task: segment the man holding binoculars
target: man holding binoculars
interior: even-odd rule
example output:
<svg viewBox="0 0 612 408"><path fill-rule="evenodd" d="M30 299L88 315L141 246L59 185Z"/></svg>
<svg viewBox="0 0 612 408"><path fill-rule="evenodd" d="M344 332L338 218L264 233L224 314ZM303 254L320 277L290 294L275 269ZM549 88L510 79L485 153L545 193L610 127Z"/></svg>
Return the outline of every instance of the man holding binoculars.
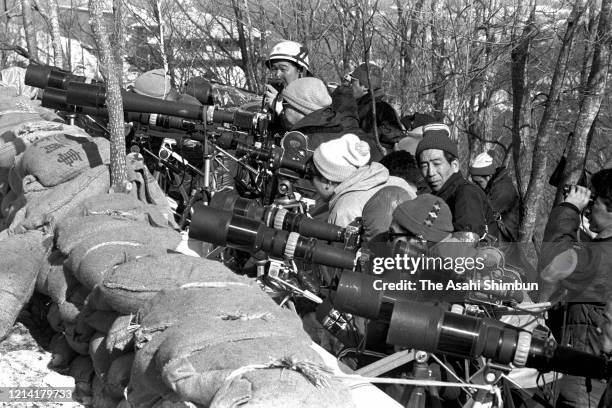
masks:
<svg viewBox="0 0 612 408"><path fill-rule="evenodd" d="M563 329L561 336L565 345L596 355L610 351L612 344L612 329L610 325L611 310L609 296L610 271L612 271L612 168L597 172L591 179L592 189L575 185L569 186L564 201L552 210L545 232L540 265L541 295L546 301L555 291L563 289L567 291L567 305L565 310L558 309L551 312L551 329ZM600 381L571 376L566 376L561 379L560 394L556 407L581 407L596 406L606 386ZM596 234L592 241L586 242L577 235L583 215L589 220L589 229Z"/></svg>

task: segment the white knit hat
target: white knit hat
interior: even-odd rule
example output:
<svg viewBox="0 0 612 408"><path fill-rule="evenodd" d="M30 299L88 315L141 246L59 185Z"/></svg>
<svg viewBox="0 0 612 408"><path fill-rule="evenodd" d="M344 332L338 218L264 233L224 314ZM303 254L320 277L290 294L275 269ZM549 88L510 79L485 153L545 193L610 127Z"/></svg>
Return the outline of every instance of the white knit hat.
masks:
<svg viewBox="0 0 612 408"><path fill-rule="evenodd" d="M495 173L495 167L493 163L493 158L487 153L485 152L478 155L474 160L471 165L469 169L470 174L474 176L486 176L491 175Z"/></svg>
<svg viewBox="0 0 612 408"><path fill-rule="evenodd" d="M349 177L358 169L366 165L370 160L370 147L366 142L361 140L354 134L348 134L344 135L340 138L323 143L316 149L313 155L313 160L316 167L324 178L334 182L342 182Z"/></svg>

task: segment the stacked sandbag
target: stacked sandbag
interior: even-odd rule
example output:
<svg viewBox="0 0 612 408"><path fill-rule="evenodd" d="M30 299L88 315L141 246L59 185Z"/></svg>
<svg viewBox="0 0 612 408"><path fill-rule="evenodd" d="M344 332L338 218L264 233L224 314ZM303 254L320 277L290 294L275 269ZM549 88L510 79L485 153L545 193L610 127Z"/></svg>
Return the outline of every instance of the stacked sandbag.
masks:
<svg viewBox="0 0 612 408"><path fill-rule="evenodd" d="M52 303L47 317L50 324L62 336L54 340L56 363L59 369L65 369L66 364L71 363L70 370L81 374L79 390L81 394L89 395L94 406L116 406L122 390L127 386L134 354L122 351L106 352L106 334L119 315L116 311L88 309L86 300L95 286L102 283L106 274L132 261L162 255L175 248L181 241L181 235L169 227L156 207L141 202L134 197L122 194L98 194L78 201L54 227L55 244L47 253L39 269L36 285L38 291L50 297ZM91 374L88 378L88 367L82 363L84 357L91 366ZM71 352L66 351L66 344Z"/></svg>
<svg viewBox="0 0 612 408"><path fill-rule="evenodd" d="M0 98L0 231L10 225L18 210L26 204L21 184L24 176L21 169L17 168L19 156L22 156L29 146L36 142L51 136L67 135L74 137L89 138L81 128L57 123L62 120L49 109L42 108L34 101L18 96L10 96L4 93Z"/></svg>
<svg viewBox="0 0 612 408"><path fill-rule="evenodd" d="M345 407L353 406L346 387L331 380L326 374L319 356L310 347L311 341L302 328L300 319L294 313L280 308L258 287L248 282L229 282L217 281L188 285L182 288L160 292L139 311L135 336L136 352L128 393L128 401L135 407L151 406L164 400L193 402L199 406L234 406L241 402L248 406L274 407L289 406ZM313 378L334 383L330 388L317 387L312 382ZM310 379L300 372L300 368L315 374Z"/></svg>
<svg viewBox="0 0 612 408"><path fill-rule="evenodd" d="M36 284L37 275L48 248L51 244L49 237L38 231L33 231L26 234L14 236L0 241L0 340L4 338L15 322L20 311L29 300Z"/></svg>

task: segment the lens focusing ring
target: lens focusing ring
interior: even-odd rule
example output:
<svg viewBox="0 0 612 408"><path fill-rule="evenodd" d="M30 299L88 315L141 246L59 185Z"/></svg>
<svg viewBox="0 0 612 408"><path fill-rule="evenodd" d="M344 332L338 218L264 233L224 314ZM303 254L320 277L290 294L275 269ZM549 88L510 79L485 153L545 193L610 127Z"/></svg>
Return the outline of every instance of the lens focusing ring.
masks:
<svg viewBox="0 0 612 408"><path fill-rule="evenodd" d="M531 342L532 335L528 332L522 331L519 333L513 364L517 367L524 367L527 361L529 353Z"/></svg>
<svg viewBox="0 0 612 408"><path fill-rule="evenodd" d="M294 255L300 235L299 234L295 232L291 232L288 237L287 239L285 248L284 253L285 258L289 259L293 259Z"/></svg>

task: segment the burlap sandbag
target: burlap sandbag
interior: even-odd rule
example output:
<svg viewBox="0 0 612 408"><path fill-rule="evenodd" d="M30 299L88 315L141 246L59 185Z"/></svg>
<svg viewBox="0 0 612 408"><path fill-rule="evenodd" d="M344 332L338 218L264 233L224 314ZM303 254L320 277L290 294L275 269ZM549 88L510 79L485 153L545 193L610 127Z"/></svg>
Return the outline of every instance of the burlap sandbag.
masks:
<svg viewBox="0 0 612 408"><path fill-rule="evenodd" d="M26 234L12 236L0 242L0 340L4 338L14 323L20 311L33 293L36 282L36 277L45 254L51 242L42 232L33 231Z"/></svg>
<svg viewBox="0 0 612 408"><path fill-rule="evenodd" d="M156 366L154 357L157 350L165 337L163 331L151 335L147 342L140 344L141 347L137 349L131 372L127 398L133 408L147 408L151 407L164 398L170 398L175 394L165 384L162 379L160 371Z"/></svg>
<svg viewBox="0 0 612 408"><path fill-rule="evenodd" d="M107 165L102 165L85 171L72 180L54 187L43 193L38 193L35 198L27 197L27 203L25 207L18 211L10 226L10 230L17 231L36 229L45 226L52 226L69 213L85 198L107 192L110 187L110 174Z"/></svg>
<svg viewBox="0 0 612 408"><path fill-rule="evenodd" d="M58 134L65 134L88 137L84 130L78 127L40 119L26 121L20 120L14 116L9 120L7 115L0 118L0 143L0 162L0 168L9 168L14 165L16 156L26 150L28 146L41 139Z"/></svg>
<svg viewBox="0 0 612 408"><path fill-rule="evenodd" d="M57 303L52 303L49 308L46 318L50 326L55 332L59 333L63 333L64 330L63 323L59 310Z"/></svg>
<svg viewBox="0 0 612 408"><path fill-rule="evenodd" d="M89 343L89 356L92 360L96 375L102 379L106 379L106 375L114 360L126 353L124 353L117 351L109 352L105 346L105 333L96 332L92 337Z"/></svg>
<svg viewBox="0 0 612 408"><path fill-rule="evenodd" d="M10 190L3 198L0 205L0 211L3 218L8 218L10 213L12 210L13 203L17 200L17 195L14 191Z"/></svg>
<svg viewBox="0 0 612 408"><path fill-rule="evenodd" d="M311 340L301 328L301 322L297 315L279 307L259 288L246 286L233 286L226 288L202 288L162 292L155 299L160 303L150 309L149 317L163 304L171 310L169 300L181 302L177 308L181 311L188 309L198 310L198 318L181 318L179 322L164 331L165 340L160 346L155 356L156 365L161 371L164 382L183 399L207 406L211 403L231 372L239 368L255 364L266 364L288 359L297 362L318 365L323 364L319 356L310 348ZM239 380L232 394L239 394L240 398L266 401L272 404L279 404L291 398L291 387L297 387L294 392L312 405L321 398L328 400L330 406L352 406L342 404L348 395L345 388L345 394L337 400L331 390L323 391L316 397L308 400L307 396L316 394L317 389L304 379L294 379L280 395L275 389L273 381L260 383L261 388L256 395L251 393L251 387L243 387ZM158 320L158 328L168 324L169 315ZM143 326L152 325L144 318ZM342 386L335 386L333 391L342 390Z"/></svg>
<svg viewBox="0 0 612 408"><path fill-rule="evenodd" d="M103 281L105 274L112 270L116 266L141 257L152 256L166 251L166 249L161 247L149 246L134 240L111 241L104 237L100 237L102 240L91 246L91 242L96 240L87 240L73 250L66 263L67 267L74 272L75 276L79 282L91 290L95 286Z"/></svg>
<svg viewBox="0 0 612 408"><path fill-rule="evenodd" d="M95 375L92 384L93 397L92 402L92 406L96 408L116 408L121 400L118 398L114 398L107 393L105 389L103 380L96 376Z"/></svg>
<svg viewBox="0 0 612 408"><path fill-rule="evenodd" d="M132 182L133 188L130 194L134 195L141 201L156 206L160 212L167 220L170 226L176 228L177 226L168 201L165 195L146 167L143 156L135 153L131 153L126 156L126 163L128 176L128 180Z"/></svg>
<svg viewBox="0 0 612 408"><path fill-rule="evenodd" d="M332 381L328 387L318 387L309 382L305 376L293 370L281 369L262 369L248 372L233 380L217 394L211 404L210 408L244 407L253 408L283 408L287 407L320 408L351 408L355 407L348 387L338 381Z"/></svg>
<svg viewBox="0 0 612 408"><path fill-rule="evenodd" d="M66 324L64 330L65 337L68 343L78 354L85 355L89 355L89 343L91 339L96 332L88 326L83 326L76 324Z"/></svg>
<svg viewBox="0 0 612 408"><path fill-rule="evenodd" d="M179 254L168 254L152 258L143 258L123 264L112 270L106 275L97 294L103 297L105 303L111 306L113 310L123 314L136 313L145 302L162 290L177 288L187 283L208 282L243 282L248 283L247 279L236 275L221 263L201 258L197 258Z"/></svg>
<svg viewBox="0 0 612 408"><path fill-rule="evenodd" d="M23 176L18 173L15 166L13 166L9 169L8 178L8 182L10 190L14 192L17 195L23 193Z"/></svg>
<svg viewBox="0 0 612 408"><path fill-rule="evenodd" d="M23 170L23 175L33 175L44 187L52 187L71 180L85 170L110 162L110 144L108 140L103 138L96 138L58 134L39 140L27 148L23 155L20 165Z"/></svg>
<svg viewBox="0 0 612 408"><path fill-rule="evenodd" d="M6 168L0 168L0 194L2 195L6 195L9 189L9 184L8 179L10 170Z"/></svg>
<svg viewBox="0 0 612 408"><path fill-rule="evenodd" d="M138 327L132 324L133 316L119 316L113 323L106 336L106 347L110 352L116 349L120 351L130 351L134 350L134 333Z"/></svg>
<svg viewBox="0 0 612 408"><path fill-rule="evenodd" d="M44 294L42 295L50 296L50 292L49 287L53 281L64 274L64 262L65 258L60 251L54 250L56 251L51 251L46 254L42 262L36 278L36 292ZM59 300L56 298L51 298L56 304L66 299L66 288L63 294L63 299Z"/></svg>
<svg viewBox="0 0 612 408"><path fill-rule="evenodd" d="M164 216L156 206L139 200L133 195L119 193L105 194L89 198L83 201L75 210L74 216L95 216L104 215L131 220L145 222L153 226L166 227L168 226L167 216Z"/></svg>
<svg viewBox="0 0 612 408"><path fill-rule="evenodd" d="M127 220L120 217L110 216L78 216L72 215L64 219L57 223L55 229L56 247L67 257L76 246L86 239L113 231L118 230L127 225L132 226L136 224L124 224Z"/></svg>
<svg viewBox="0 0 612 408"><path fill-rule="evenodd" d="M109 368L105 377L105 388L109 395L115 398L123 398L124 390L127 386L129 382L131 370L135 356L135 353L129 353L115 358Z"/></svg>
<svg viewBox="0 0 612 408"><path fill-rule="evenodd" d="M60 333L56 333L52 338L49 344L48 349L52 354L51 360L48 366L59 372L62 372L70 367L71 364L77 354L69 345L64 335Z"/></svg>
<svg viewBox="0 0 612 408"><path fill-rule="evenodd" d="M80 355L75 358L70 367L69 374L75 381L75 390L79 396L87 395L92 396L92 383L94 375L94 369L92 361L88 356L82 356Z"/></svg>

